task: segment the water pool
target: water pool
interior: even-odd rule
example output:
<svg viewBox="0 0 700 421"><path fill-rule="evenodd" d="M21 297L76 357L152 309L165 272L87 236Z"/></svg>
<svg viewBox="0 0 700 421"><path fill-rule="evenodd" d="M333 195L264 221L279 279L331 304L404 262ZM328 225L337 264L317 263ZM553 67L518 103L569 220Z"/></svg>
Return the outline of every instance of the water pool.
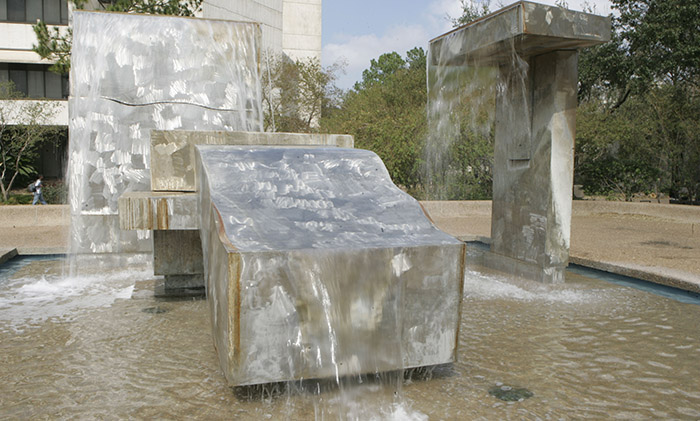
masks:
<svg viewBox="0 0 700 421"><path fill-rule="evenodd" d="M208 319L208 307L205 300L162 301L152 296L155 280L146 259L122 259L110 265L103 261L93 272L74 277L62 276L63 260L55 258L27 262L5 274L0 284L0 418L101 419L233 419L581 419L700 418L700 306L569 271L565 286L552 286L510 278L478 266L480 250L472 248L465 284L458 362L413 376L384 375L380 382L364 377L361 384L352 378L340 387L306 381L303 388L275 385L264 388L229 388L219 370ZM493 390L526 389L530 396L508 402L498 398Z"/></svg>

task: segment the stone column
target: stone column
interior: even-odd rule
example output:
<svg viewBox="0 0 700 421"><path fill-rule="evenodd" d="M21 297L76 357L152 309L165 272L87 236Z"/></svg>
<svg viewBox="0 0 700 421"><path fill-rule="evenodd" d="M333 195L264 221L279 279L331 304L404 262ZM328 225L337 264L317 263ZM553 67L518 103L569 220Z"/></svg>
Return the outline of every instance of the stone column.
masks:
<svg viewBox="0 0 700 421"><path fill-rule="evenodd" d="M497 99L495 145L491 254L489 264L527 278L553 283L563 282L569 255L576 108L577 102L577 50L563 50L530 57L526 69L509 66L501 69L510 85Z"/></svg>

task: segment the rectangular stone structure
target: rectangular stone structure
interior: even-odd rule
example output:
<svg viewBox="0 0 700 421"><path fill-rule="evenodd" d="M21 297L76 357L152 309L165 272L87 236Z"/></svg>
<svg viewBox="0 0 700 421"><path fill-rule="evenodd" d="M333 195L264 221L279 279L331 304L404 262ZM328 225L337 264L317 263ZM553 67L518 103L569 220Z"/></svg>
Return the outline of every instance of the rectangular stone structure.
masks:
<svg viewBox="0 0 700 421"><path fill-rule="evenodd" d="M433 92L443 92L437 84L437 69L469 69L475 81L489 72L493 74L486 78L496 83L494 164L491 256L485 260L490 266L528 278L554 283L563 282L569 254L575 129L578 49L610 41L611 18L524 1L520 1L432 40L430 46L430 82ZM444 75L458 72L442 71Z"/></svg>
<svg viewBox="0 0 700 421"><path fill-rule="evenodd" d="M172 192L129 192L122 195L119 199L118 203L120 230L199 230L199 214L197 197L195 193Z"/></svg>
<svg viewBox="0 0 700 421"><path fill-rule="evenodd" d="M527 1L519 1L431 40L430 45L432 64L451 65L464 65L471 62L484 66L506 64L511 63L513 50L521 57L529 57L559 50L574 50L608 42L611 34L611 23L610 18Z"/></svg>
<svg viewBox="0 0 700 421"><path fill-rule="evenodd" d="M380 158L370 151L340 148L276 148L270 147L196 146L205 277L216 346L222 370L231 386L379 372L455 361L464 271L465 244L435 228L416 201L393 184Z"/></svg>
<svg viewBox="0 0 700 421"><path fill-rule="evenodd" d="M118 200L123 193L151 190L150 130L262 130L259 77L260 24L152 15L76 11L73 15L73 33L69 130L70 134L68 179L71 216L71 253L151 252L150 232L145 231L126 231L119 229Z"/></svg>

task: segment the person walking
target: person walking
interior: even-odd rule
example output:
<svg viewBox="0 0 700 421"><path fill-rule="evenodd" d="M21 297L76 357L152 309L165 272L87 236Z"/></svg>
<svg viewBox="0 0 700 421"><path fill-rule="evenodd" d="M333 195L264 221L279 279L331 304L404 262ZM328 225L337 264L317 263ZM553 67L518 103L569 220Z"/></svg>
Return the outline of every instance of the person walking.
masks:
<svg viewBox="0 0 700 421"><path fill-rule="evenodd" d="M42 185L43 175L39 175L37 179L34 184L35 189L34 192L33 200L32 205L36 205L39 201L42 205L46 205L47 203L44 199L42 193Z"/></svg>

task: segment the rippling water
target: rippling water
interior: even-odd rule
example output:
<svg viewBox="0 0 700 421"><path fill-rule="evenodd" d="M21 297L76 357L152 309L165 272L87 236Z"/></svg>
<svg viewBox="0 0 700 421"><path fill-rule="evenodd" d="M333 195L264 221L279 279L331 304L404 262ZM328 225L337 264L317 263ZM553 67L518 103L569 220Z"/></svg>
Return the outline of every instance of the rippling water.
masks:
<svg viewBox="0 0 700 421"><path fill-rule="evenodd" d="M349 379L339 387L330 382L306 382L300 385L269 385L263 388L229 388L219 371L209 325L206 300L159 301L153 297L154 282L149 264L136 260L107 270L103 264L99 275L87 274L72 278L61 276L61 261L40 261L24 266L0 282L0 419L182 419L365 419L386 420L469 419L642 419L657 418L690 419L700 418L700 306L569 273L566 286L550 286L507 278L479 267L471 267L466 277L458 363L411 375L386 374L382 379ZM504 402L488 393L493 387L527 388L533 396L518 402Z"/></svg>

